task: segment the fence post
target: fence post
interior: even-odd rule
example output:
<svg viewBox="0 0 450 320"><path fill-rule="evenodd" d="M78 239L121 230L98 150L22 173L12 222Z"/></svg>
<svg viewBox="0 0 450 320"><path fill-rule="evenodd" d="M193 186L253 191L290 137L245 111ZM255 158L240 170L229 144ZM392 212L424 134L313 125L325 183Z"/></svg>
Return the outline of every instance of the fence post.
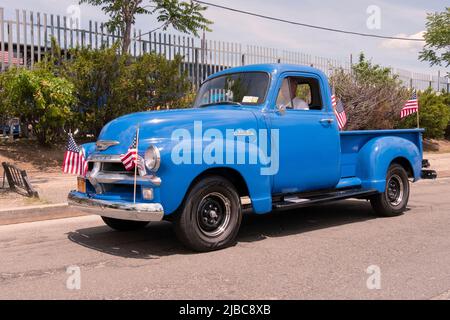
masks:
<svg viewBox="0 0 450 320"><path fill-rule="evenodd" d="M199 48L195 48L194 51L194 79L196 86L197 90L198 89L200 84L199 77Z"/></svg>
<svg viewBox="0 0 450 320"><path fill-rule="evenodd" d="M5 67L4 59L5 51L4 32L4 9L2 8L0 8L0 44L1 48L0 49L2 53L0 64L1 66L1 70L4 71Z"/></svg>
<svg viewBox="0 0 450 320"><path fill-rule="evenodd" d="M440 70L438 70L437 83L437 90L439 93L440 89L440 79L441 75Z"/></svg>

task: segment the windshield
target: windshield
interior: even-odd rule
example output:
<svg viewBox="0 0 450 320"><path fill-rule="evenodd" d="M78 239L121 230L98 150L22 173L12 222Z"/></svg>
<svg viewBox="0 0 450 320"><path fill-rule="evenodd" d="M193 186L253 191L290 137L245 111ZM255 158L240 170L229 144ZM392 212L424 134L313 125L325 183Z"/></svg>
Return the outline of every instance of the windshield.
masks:
<svg viewBox="0 0 450 320"><path fill-rule="evenodd" d="M256 105L264 103L269 83L269 78L268 74L260 72L249 72L247 73L238 73L221 76L207 81L201 86L194 105L194 108L199 107L204 107L217 104Z"/></svg>

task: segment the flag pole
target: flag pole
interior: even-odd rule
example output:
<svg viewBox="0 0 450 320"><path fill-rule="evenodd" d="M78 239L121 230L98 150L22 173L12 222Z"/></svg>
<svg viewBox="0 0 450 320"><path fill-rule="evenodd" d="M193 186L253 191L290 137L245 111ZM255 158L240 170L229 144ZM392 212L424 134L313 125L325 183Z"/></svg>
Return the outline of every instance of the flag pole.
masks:
<svg viewBox="0 0 450 320"><path fill-rule="evenodd" d="M418 104L417 111L417 128L420 129L420 119L419 110L419 106Z"/></svg>
<svg viewBox="0 0 450 320"><path fill-rule="evenodd" d="M137 180L138 160L138 156L139 138L139 125L137 126L136 139L136 159L133 161L135 161L134 183L134 192L133 199L135 205L136 203L136 196L137 184Z"/></svg>

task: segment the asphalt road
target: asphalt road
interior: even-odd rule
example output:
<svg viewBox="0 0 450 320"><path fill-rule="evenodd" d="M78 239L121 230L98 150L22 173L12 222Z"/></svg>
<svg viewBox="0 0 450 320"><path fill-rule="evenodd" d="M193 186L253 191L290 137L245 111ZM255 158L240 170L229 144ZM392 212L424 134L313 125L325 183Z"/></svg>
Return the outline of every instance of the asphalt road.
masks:
<svg viewBox="0 0 450 320"><path fill-rule="evenodd" d="M238 244L234 247L213 253L195 254L183 248L176 239L169 223L155 223L143 231L128 233L113 232L94 216L13 225L0 227L0 299L56 299L248 299L397 299L450 299L450 179L424 181L414 185L408 213L397 218L374 218L369 203L352 200L284 213L246 217L239 235ZM72 288L78 269L80 273L80 289L67 289L67 281ZM369 289L366 282L371 277L369 283L380 289ZM368 269L376 274L367 273Z"/></svg>

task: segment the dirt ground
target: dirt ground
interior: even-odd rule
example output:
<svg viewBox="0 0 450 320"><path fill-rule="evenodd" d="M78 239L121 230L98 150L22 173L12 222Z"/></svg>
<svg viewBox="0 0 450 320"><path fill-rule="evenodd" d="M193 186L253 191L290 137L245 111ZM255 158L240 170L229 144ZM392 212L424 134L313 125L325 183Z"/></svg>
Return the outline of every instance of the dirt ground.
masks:
<svg viewBox="0 0 450 320"><path fill-rule="evenodd" d="M65 147L64 145L56 146L50 148L48 147L40 147L35 141L17 140L14 143L0 142L0 162L9 162L14 164L20 168L27 171L28 174L40 173L38 174L47 173L59 173L61 170L61 165L64 157Z"/></svg>
<svg viewBox="0 0 450 320"><path fill-rule="evenodd" d="M42 204L58 203L65 202L67 194L74 187L76 182L75 177L62 174L61 170L61 166L64 156L65 149L64 145L47 148L40 147L34 141L16 140L13 144L6 142L0 142L0 163L5 162L11 163L26 171L33 187L38 191L40 199L31 199L5 189L1 189L3 182L3 167L0 168L0 208L11 208Z"/></svg>
<svg viewBox="0 0 450 320"><path fill-rule="evenodd" d="M450 141L448 140L436 140L430 139L432 140L428 140L424 141L423 146L424 144L424 149L426 152L435 153L450 153Z"/></svg>

